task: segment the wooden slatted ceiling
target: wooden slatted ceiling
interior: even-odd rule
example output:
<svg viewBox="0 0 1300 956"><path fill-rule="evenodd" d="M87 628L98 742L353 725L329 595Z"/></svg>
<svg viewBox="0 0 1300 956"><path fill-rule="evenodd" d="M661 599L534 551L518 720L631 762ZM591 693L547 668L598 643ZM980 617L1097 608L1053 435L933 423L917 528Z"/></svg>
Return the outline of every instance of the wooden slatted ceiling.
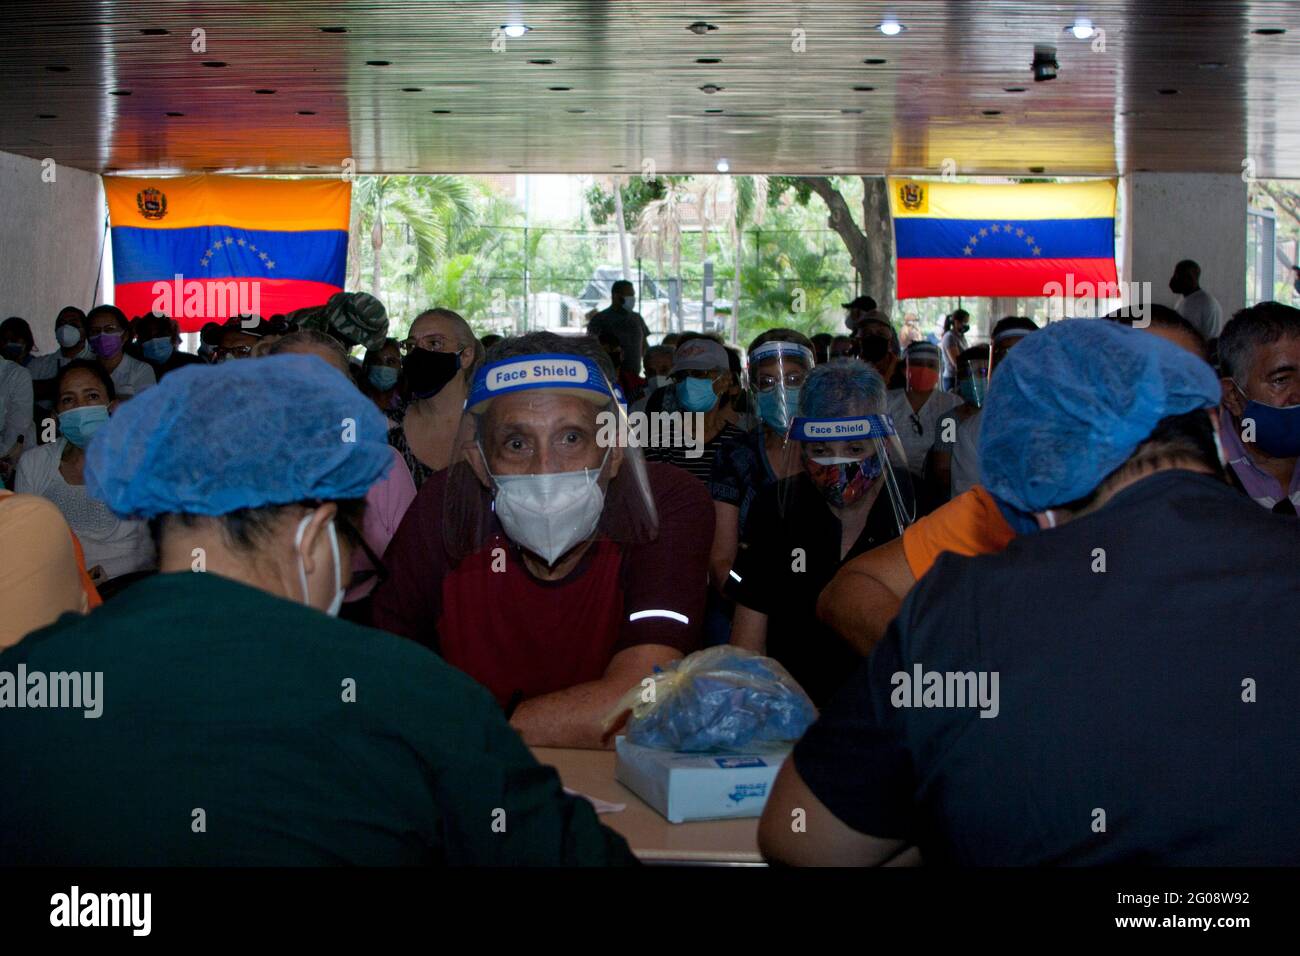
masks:
<svg viewBox="0 0 1300 956"><path fill-rule="evenodd" d="M350 157L358 172L459 171L639 172L647 159L663 172L709 171L724 156L734 172L939 172L946 158L962 173L1108 174L1139 169L1238 172L1249 158L1258 177L1300 177L1300 2L1109 0L1079 4L1023 2L898 2L887 7L908 29L892 39L874 28L886 15L886 4L834 2L343 2L45 2L6 2L0 41L0 149L103 172L170 169L293 172L336 169ZM1036 42L1056 45L1060 78L1034 84L1029 68ZM1064 31L1082 13L1106 33L1104 51ZM533 29L494 52L493 29L519 19ZM685 29L698 19L718 26L703 36ZM195 29L205 30L206 50L192 50Z"/></svg>

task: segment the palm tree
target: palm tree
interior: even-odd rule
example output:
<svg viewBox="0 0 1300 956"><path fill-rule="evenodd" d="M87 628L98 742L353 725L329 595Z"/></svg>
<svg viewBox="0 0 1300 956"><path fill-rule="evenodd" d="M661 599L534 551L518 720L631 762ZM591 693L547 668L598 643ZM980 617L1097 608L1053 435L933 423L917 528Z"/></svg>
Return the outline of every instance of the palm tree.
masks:
<svg viewBox="0 0 1300 956"><path fill-rule="evenodd" d="M359 250L361 237L368 227L373 254L370 292L378 298L382 297L382 255L387 225L397 223L405 225L416 252L412 273L416 278L430 274L457 234L474 220L473 190L463 178L443 175L400 176L380 175L358 178L353 193L353 234L349 239ZM355 263L357 285L361 281L359 256Z"/></svg>
<svg viewBox="0 0 1300 956"><path fill-rule="evenodd" d="M680 331L682 322L681 307L681 248L683 216L687 190L681 185L670 182L661 198L648 202L643 209L635 226L637 255L651 254L657 262L656 280L661 286L664 272L664 258L667 251L671 250L673 274L676 278L675 322L669 323L674 330Z"/></svg>

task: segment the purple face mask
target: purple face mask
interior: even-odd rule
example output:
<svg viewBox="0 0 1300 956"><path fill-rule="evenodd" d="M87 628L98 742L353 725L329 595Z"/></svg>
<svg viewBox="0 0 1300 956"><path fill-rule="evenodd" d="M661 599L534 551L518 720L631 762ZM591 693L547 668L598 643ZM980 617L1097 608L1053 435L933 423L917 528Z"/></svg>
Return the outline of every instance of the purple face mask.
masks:
<svg viewBox="0 0 1300 956"><path fill-rule="evenodd" d="M89 338L89 343L93 352L100 358L110 358L116 355L121 351L123 342L123 334L119 332L95 334Z"/></svg>

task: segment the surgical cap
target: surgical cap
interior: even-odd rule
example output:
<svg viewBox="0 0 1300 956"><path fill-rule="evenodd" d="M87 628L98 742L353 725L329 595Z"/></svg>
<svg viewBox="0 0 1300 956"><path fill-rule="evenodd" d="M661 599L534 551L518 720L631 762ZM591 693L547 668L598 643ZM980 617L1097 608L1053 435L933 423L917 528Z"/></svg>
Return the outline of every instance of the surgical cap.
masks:
<svg viewBox="0 0 1300 956"><path fill-rule="evenodd" d="M216 365L190 365L171 372L159 384L124 403L94 437L87 450L85 477L87 492L120 517L149 518L164 514L220 515L244 508L257 508L306 501L362 498L393 464L384 416L343 374L316 356L286 354Z"/></svg>
<svg viewBox="0 0 1300 956"><path fill-rule="evenodd" d="M982 483L995 497L1025 512L1041 512L1085 497L1132 455L1163 418L1217 405L1221 395L1219 382L1209 365L1182 348L1152 334L1103 320L1072 319L1054 323L1026 338L998 365L983 409L979 453Z"/></svg>

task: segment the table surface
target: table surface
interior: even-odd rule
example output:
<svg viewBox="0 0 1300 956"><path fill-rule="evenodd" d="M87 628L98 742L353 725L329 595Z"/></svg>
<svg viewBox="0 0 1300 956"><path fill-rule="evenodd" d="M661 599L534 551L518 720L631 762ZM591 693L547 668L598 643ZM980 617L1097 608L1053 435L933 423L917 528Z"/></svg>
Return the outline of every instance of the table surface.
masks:
<svg viewBox="0 0 1300 956"><path fill-rule="evenodd" d="M532 750L538 761L556 769L564 785L570 789L612 803L627 804L623 811L598 815L600 822L622 835L639 859L648 863L751 865L763 863L757 844L758 818L690 822L673 824L615 779L615 752L609 751L538 747Z"/></svg>

